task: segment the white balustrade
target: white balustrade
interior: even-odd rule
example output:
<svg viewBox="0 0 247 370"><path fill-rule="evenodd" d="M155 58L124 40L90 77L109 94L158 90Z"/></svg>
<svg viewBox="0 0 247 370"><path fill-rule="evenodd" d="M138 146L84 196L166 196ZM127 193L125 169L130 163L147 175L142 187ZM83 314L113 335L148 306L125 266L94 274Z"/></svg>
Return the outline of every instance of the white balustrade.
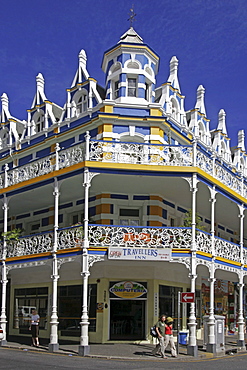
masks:
<svg viewBox="0 0 247 370"><path fill-rule="evenodd" d="M134 247L184 249L190 249L192 235L191 228L181 227L141 227L119 226L114 226L91 224L89 227L89 245L97 247ZM20 238L17 240L11 240L7 242L7 258L29 255L35 255L48 252L52 252L53 246L53 232L46 232L42 233ZM77 248L82 248L84 234L82 225L73 227L58 229L58 250ZM225 258L233 261L240 262L240 246L215 236L214 242L215 246L215 256ZM196 230L196 240L197 250L207 253L211 252L211 239L210 234L200 230ZM247 249L244 248L243 252L244 264L247 264Z"/></svg>
<svg viewBox="0 0 247 370"><path fill-rule="evenodd" d="M211 235L208 233L200 230L196 230L196 240L197 250L203 252L207 253L211 253Z"/></svg>
<svg viewBox="0 0 247 370"><path fill-rule="evenodd" d="M112 246L117 247L139 247L162 248L190 248L191 244L191 228L183 228L185 227L177 228L173 227L169 228L167 227L163 228L143 227L117 226L97 225L90 225L89 230L89 244L92 245L102 247L108 247Z"/></svg>
<svg viewBox="0 0 247 370"><path fill-rule="evenodd" d="M220 238L219 237L215 237L214 241L215 245L215 252L216 256L237 262L240 262L241 260L241 250L239 245Z"/></svg>
<svg viewBox="0 0 247 370"><path fill-rule="evenodd" d="M26 237L22 237L17 240L18 241L12 240L8 241L7 244L7 258L14 257L43 253L52 251L53 235L53 233L48 232L50 233L45 233L37 234Z"/></svg>

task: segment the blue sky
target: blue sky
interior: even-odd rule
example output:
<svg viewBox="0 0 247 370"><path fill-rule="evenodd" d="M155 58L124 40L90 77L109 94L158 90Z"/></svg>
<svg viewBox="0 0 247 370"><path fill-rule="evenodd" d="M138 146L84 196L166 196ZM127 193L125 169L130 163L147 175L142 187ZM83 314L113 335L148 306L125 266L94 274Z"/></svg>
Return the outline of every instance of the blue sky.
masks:
<svg viewBox="0 0 247 370"><path fill-rule="evenodd" d="M26 109L30 109L36 88L35 76L41 71L45 79L45 91L48 99L62 106L66 99L66 88L70 87L78 62L78 54L81 49L85 49L88 59L87 66L90 76L98 80L99 84L104 86L104 75L101 69L103 53L118 42L120 37L129 27L129 11L133 3L136 15L135 29L143 39L160 57L160 66L157 81L157 86L167 81L170 59L175 54L179 60L179 80L182 94L186 96L185 110L193 109L195 103L197 87L201 84L206 88L205 102L211 130L216 127L218 113L221 108L225 109L228 135L231 139L231 146L236 145L238 130L245 129L247 119L245 115L246 110L247 54L247 3L243 0L134 0L38 0L1 0L0 5L1 18L0 25L0 93L6 92L9 97L11 114L21 119L27 119Z"/></svg>

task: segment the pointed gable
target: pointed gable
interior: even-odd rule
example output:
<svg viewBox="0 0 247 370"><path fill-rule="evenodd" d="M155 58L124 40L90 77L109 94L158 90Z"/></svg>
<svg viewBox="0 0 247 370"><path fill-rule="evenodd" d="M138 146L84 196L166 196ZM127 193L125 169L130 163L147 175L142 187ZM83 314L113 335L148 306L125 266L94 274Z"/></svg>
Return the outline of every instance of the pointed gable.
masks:
<svg viewBox="0 0 247 370"><path fill-rule="evenodd" d="M170 71L169 76L166 83L165 83L160 87L156 90L156 95L155 102L159 103L165 111L165 113L179 124L187 127L186 116L184 108L184 101L185 97L181 93L179 81L178 76L178 59L174 55L170 61Z"/></svg>
<svg viewBox="0 0 247 370"><path fill-rule="evenodd" d="M62 108L54 103L50 102L47 98L44 90L45 86L45 81L43 76L40 72L36 77L36 93L33 100L31 107L28 111L28 120L27 125L28 129L27 136L29 137L40 132L46 133L51 126L57 124L61 116L62 112Z"/></svg>
<svg viewBox="0 0 247 370"><path fill-rule="evenodd" d="M210 146L211 144L211 137L209 128L209 124L210 120L206 118L206 112L204 99L205 95L205 88L201 85L200 85L197 90L197 96L196 101L195 108L190 111L188 111L186 115L188 120L189 128L192 132L196 139L200 141L203 145Z"/></svg>
<svg viewBox="0 0 247 370"><path fill-rule="evenodd" d="M68 119L82 115L91 114L93 108L102 103L102 99L99 91L101 88L97 85L97 81L95 79L91 78L87 70L87 58L85 50L82 49L78 56L79 60L78 67L72 82L71 87L67 91L67 100L63 116L62 115L61 120L63 120L65 115L67 119Z"/></svg>
<svg viewBox="0 0 247 370"><path fill-rule="evenodd" d="M220 158L230 163L232 162L231 158L230 143L230 139L227 134L226 123L226 114L225 112L222 108L219 112L218 117L218 125L216 130L212 132L212 145L214 150L216 151Z"/></svg>

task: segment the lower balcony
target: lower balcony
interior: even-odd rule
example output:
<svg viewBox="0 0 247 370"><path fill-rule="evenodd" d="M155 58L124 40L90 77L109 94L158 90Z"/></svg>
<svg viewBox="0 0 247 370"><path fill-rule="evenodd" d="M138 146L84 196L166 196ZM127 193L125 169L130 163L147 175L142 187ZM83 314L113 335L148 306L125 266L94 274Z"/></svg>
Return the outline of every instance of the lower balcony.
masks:
<svg viewBox="0 0 247 370"><path fill-rule="evenodd" d="M164 248L174 250L191 250L192 242L192 229L187 227L158 227L136 226L124 226L110 225L90 224L88 230L89 248L96 248L122 247L135 248ZM242 254L244 266L247 264L247 248L243 247L243 253L241 253L241 246L215 236L214 239L214 253L212 253L212 240L210 234L200 230L196 230L196 252L209 257L213 256L235 262L240 263ZM11 260L20 257L47 253L49 254L53 252L54 236L54 232L45 232L43 233L21 237L17 240L13 240L7 241L6 258ZM76 226L59 229L57 233L57 251L70 250L83 247L84 231L82 226Z"/></svg>

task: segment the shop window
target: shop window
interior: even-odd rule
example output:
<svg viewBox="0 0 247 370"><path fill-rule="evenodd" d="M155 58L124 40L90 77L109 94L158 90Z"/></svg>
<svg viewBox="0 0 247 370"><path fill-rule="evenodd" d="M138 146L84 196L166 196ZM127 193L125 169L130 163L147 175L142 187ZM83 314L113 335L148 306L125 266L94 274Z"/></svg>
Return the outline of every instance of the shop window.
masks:
<svg viewBox="0 0 247 370"><path fill-rule="evenodd" d="M14 328L19 328L20 334L29 334L28 329L30 325L30 318L32 309L36 309L40 317L40 322L39 327L42 329L47 329L47 320L48 298L48 287L43 287L41 288L33 288L15 289L15 299L14 318L13 322L14 324Z"/></svg>
<svg viewBox="0 0 247 370"><path fill-rule="evenodd" d="M81 333L81 328L80 324L82 311L82 293L83 289L82 285L73 285L69 286L62 286L58 287L58 304L59 326L59 330L61 330L61 336L74 336L79 337ZM89 323L90 321L89 331L94 332L96 331L96 316L97 294L97 284L90 284L88 291Z"/></svg>
<svg viewBox="0 0 247 370"><path fill-rule="evenodd" d="M167 316L170 316L174 318L174 328L177 328L178 310L178 291L183 292L182 288L176 287L171 286L159 285L159 316L163 314ZM181 328L182 321L180 317L180 326Z"/></svg>
<svg viewBox="0 0 247 370"><path fill-rule="evenodd" d="M119 224L125 226L138 226L140 222L139 215L139 209L123 208L122 207L119 211Z"/></svg>

